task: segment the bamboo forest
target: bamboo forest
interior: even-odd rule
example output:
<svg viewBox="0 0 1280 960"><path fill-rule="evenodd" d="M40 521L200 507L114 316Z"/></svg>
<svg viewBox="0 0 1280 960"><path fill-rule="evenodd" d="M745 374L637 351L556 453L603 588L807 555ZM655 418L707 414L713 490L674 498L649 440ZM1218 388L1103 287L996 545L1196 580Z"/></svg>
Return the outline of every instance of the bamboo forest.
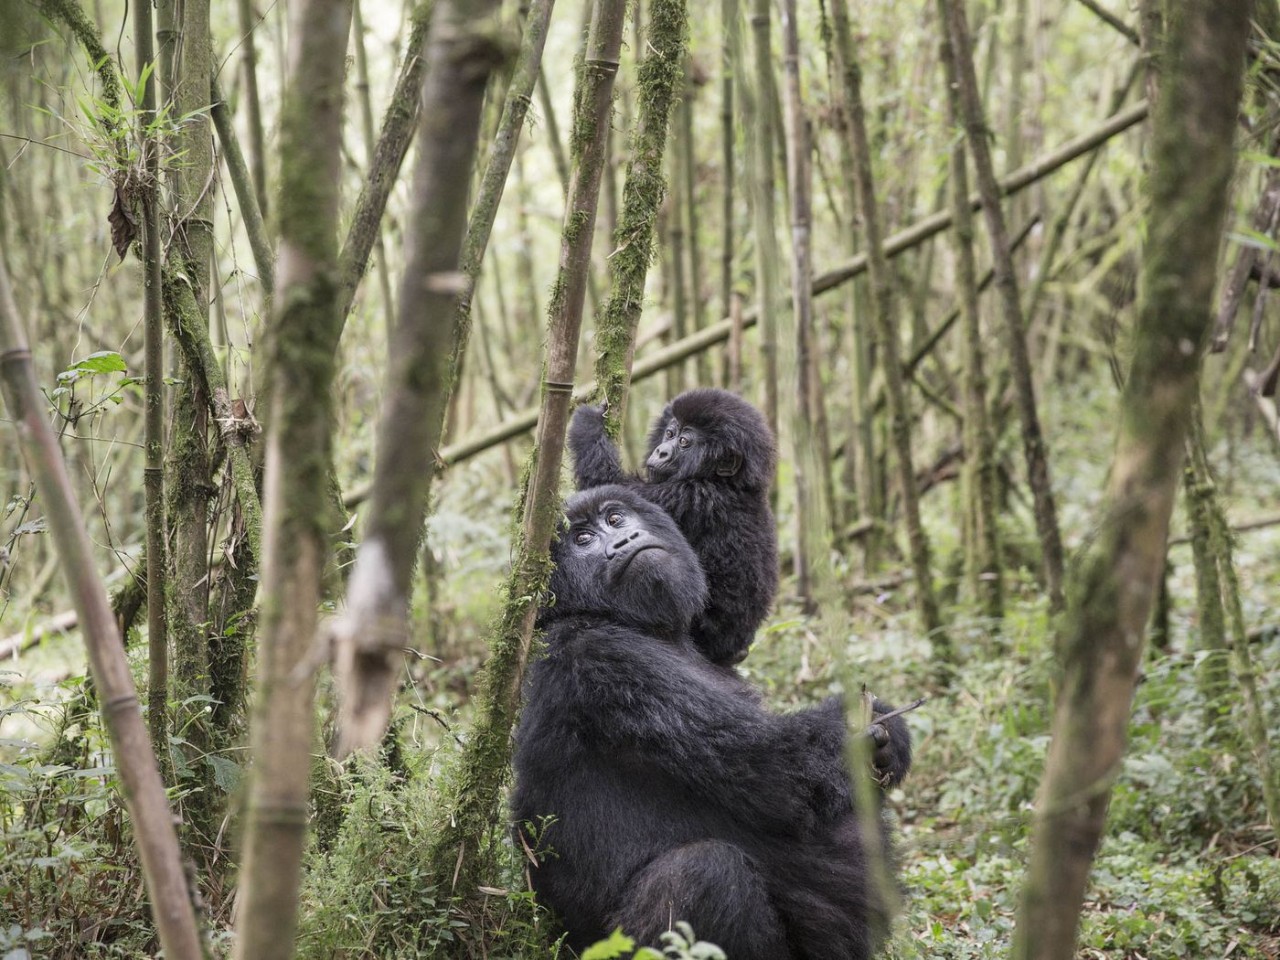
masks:
<svg viewBox="0 0 1280 960"><path fill-rule="evenodd" d="M1278 0L0 0L0 960L1180 960L1280 960L1280 295L1280 40Z"/></svg>

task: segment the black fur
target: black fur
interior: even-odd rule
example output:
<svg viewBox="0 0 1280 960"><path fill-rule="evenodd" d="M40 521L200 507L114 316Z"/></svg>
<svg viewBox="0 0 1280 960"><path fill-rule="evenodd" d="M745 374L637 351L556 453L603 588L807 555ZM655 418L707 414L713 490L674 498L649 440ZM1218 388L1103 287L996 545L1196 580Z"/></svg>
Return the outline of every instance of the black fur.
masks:
<svg viewBox="0 0 1280 960"><path fill-rule="evenodd" d="M693 553L667 514L625 486L605 486L575 495L567 507L567 524L553 549L552 603L541 611L548 655L531 666L516 743L513 815L521 841L535 851L539 863L528 870L534 891L565 922L571 947L579 950L618 927L650 946L676 919L690 922L698 936L721 945L733 960L866 960L885 926L884 908L872 890L844 763L845 720L838 700L789 715L772 715L737 673L710 664L689 639L686 627L704 600L705 582ZM909 761L909 734L900 716L884 723L896 750Z"/></svg>
<svg viewBox="0 0 1280 960"><path fill-rule="evenodd" d="M711 589L706 607L692 622L692 639L713 663L734 664L745 656L757 629L769 613L778 585L777 537L767 495L776 469L776 444L764 418L754 406L729 391L701 387L681 394L669 403L651 429L647 450L648 482L623 472L617 448L605 434L603 413L600 407L579 407L569 430L569 446L574 458L576 483L579 490L617 483L626 484L670 514L697 554Z"/></svg>

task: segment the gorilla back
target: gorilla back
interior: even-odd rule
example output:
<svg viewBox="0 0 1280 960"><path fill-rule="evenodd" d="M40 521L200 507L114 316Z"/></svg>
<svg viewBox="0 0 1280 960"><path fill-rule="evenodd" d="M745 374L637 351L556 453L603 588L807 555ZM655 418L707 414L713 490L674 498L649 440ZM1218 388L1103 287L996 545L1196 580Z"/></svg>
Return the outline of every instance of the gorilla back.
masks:
<svg viewBox="0 0 1280 960"><path fill-rule="evenodd" d="M553 603L541 612L549 654L531 667L517 739L512 807L517 829L538 860L529 877L540 900L559 914L578 950L619 926L643 943L654 944L674 920L688 920L700 937L720 944L733 960L865 960L886 924L884 907L871 889L843 762L845 723L838 702L786 716L768 713L744 681L707 661L688 638L688 624L702 603L706 585L694 554L667 514L626 487L605 486L574 496L554 553ZM906 736L904 725L890 724L890 736Z"/></svg>
<svg viewBox="0 0 1280 960"><path fill-rule="evenodd" d="M670 402L654 423L648 442L648 482L624 474L617 449L605 433L601 407L580 407L574 414L568 441L574 458L576 482L579 490L623 482L668 512L691 545L703 567L710 590L706 607L693 618L690 635L705 655L715 663L732 664L741 660L770 609L778 585L776 528L767 497L777 463L774 439L762 414L750 403L726 390L700 387L683 393Z"/></svg>

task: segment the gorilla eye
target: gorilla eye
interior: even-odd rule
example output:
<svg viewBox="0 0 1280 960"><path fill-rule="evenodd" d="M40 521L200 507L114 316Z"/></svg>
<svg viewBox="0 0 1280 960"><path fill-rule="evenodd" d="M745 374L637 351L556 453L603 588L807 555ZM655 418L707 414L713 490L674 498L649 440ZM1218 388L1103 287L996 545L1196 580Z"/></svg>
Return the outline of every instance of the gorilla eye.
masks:
<svg viewBox="0 0 1280 960"><path fill-rule="evenodd" d="M669 427L665 432L665 439L671 439L674 435L674 430Z"/></svg>
<svg viewBox="0 0 1280 960"><path fill-rule="evenodd" d="M574 542L578 545L582 546L590 542L592 538L592 534L585 531L581 531L574 535Z"/></svg>
<svg viewBox="0 0 1280 960"><path fill-rule="evenodd" d="M679 439L679 446L682 448L686 448L690 445L691 441L689 437L682 435Z"/></svg>
<svg viewBox="0 0 1280 960"><path fill-rule="evenodd" d="M609 514L606 519L610 526L617 526L621 524L623 520L623 517L621 513L615 511Z"/></svg>

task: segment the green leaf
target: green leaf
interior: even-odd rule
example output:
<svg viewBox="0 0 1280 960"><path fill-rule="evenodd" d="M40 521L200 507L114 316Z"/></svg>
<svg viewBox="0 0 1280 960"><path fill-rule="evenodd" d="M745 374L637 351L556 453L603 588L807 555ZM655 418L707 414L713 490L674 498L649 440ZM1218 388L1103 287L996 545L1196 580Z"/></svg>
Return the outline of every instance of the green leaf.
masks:
<svg viewBox="0 0 1280 960"><path fill-rule="evenodd" d="M232 793L239 784L243 771L240 765L225 757L211 753L204 758L207 765L212 768L215 784L225 793Z"/></svg>
<svg viewBox="0 0 1280 960"><path fill-rule="evenodd" d="M127 370L127 366L121 354L114 351L100 351L86 357L72 365L71 370L83 371L90 374L117 372L123 372Z"/></svg>
<svg viewBox="0 0 1280 960"><path fill-rule="evenodd" d="M619 927L607 939L600 941L588 948L581 956L581 960L615 960L633 952L635 945L633 939L623 934Z"/></svg>

